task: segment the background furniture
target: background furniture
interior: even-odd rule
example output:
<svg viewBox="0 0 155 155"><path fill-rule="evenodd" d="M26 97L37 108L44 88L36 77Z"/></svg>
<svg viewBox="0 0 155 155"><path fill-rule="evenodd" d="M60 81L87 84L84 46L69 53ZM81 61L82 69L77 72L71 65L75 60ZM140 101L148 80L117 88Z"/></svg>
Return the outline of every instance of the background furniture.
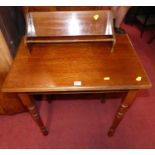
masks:
<svg viewBox="0 0 155 155"><path fill-rule="evenodd" d="M142 37L145 31L151 30L151 31L155 29L155 7L153 6L133 6L135 7L131 7L126 16L125 21L126 24L130 24L135 25L139 28L140 32L140 36ZM150 39L151 41L151 38Z"/></svg>
<svg viewBox="0 0 155 155"><path fill-rule="evenodd" d="M15 57L18 46L22 36L24 35L25 31L25 22L23 12L21 7L4 6L2 7L1 5L0 10L0 28L3 34L10 51L11 55L14 57Z"/></svg>
<svg viewBox="0 0 155 155"><path fill-rule="evenodd" d="M3 35L1 31L0 32L0 114L12 114L20 112L26 111L26 109L23 105L19 99L16 94L10 93L2 93L1 90L3 82L6 76L9 71L12 64L12 55L11 57L10 52Z"/></svg>
<svg viewBox="0 0 155 155"><path fill-rule="evenodd" d="M155 39L155 34L153 36L152 35L148 41L148 44L151 44Z"/></svg>
<svg viewBox="0 0 155 155"><path fill-rule="evenodd" d="M7 74L10 69L11 65L12 65L13 57L15 57L17 48L21 38L23 36L24 32L25 25L24 21L24 17L22 13L22 8L20 7L16 7L8 6L2 7L1 5L0 10L0 114L13 114L21 112L26 111L25 107L22 105L18 97L14 94L10 93L11 94L3 93L1 92L1 88L4 80Z"/></svg>
<svg viewBox="0 0 155 155"><path fill-rule="evenodd" d="M138 8L136 18L138 23L140 27L141 34L139 35L142 37L144 32L149 29L151 28L155 28L155 7L139 7L139 10Z"/></svg>

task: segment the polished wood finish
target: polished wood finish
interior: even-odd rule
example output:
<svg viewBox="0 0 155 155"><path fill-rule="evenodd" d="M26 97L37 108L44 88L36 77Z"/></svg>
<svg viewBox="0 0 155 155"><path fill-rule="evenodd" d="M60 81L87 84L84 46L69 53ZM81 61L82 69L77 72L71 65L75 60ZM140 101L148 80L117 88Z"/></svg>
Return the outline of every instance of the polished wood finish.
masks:
<svg viewBox="0 0 155 155"><path fill-rule="evenodd" d="M101 8L97 6L23 6L23 12L26 18L26 14L29 12L45 12L60 11L81 11L100 10Z"/></svg>
<svg viewBox="0 0 155 155"><path fill-rule="evenodd" d="M56 6L56 11L88 11L97 10L100 8L97 6Z"/></svg>
<svg viewBox="0 0 155 155"><path fill-rule="evenodd" d="M113 136L113 135L115 131L115 130L119 124L120 122L123 118L128 109L132 103L136 95L138 90L129 90L126 94L126 95L123 102L121 104L117 112L111 127L110 128L108 134L109 137Z"/></svg>
<svg viewBox="0 0 155 155"><path fill-rule="evenodd" d="M34 45L31 50L33 52L30 54L26 52L23 41L21 43L19 48L18 53L13 66L4 83L3 91L10 92L47 92L86 91L117 90L140 89L145 89L150 88L151 84L140 62L132 45L131 44L127 35L117 35L117 42L114 53L110 53L110 43L77 43L51 44L42 44ZM81 86L74 86L74 81L80 81L82 82ZM140 75L141 81L136 80ZM103 79L107 77L111 78L109 80Z"/></svg>
<svg viewBox="0 0 155 155"><path fill-rule="evenodd" d="M30 12L45 12L50 11L48 12L55 11L83 11L94 10L98 10L101 8L97 6L25 6L24 5L23 10L25 13Z"/></svg>
<svg viewBox="0 0 155 155"><path fill-rule="evenodd" d="M55 93L59 94L64 93L76 93L74 94L83 93L96 93L119 92L128 92L124 100L121 104L119 109L115 117L112 125L109 131L108 135L112 136L123 117L128 108L131 104L138 90L143 89L147 89L151 87L151 83L139 60L133 47L127 35L116 35L117 43L112 54L110 51L110 42L98 43L100 42L88 43L72 43L50 44L34 44L31 48L31 54L26 51L23 40L21 41L16 58L12 67L4 83L2 91L7 92L16 92L19 96L24 105L26 106L34 119L40 128L44 135L48 134L46 127L44 125L36 108L29 98L28 94L39 93L53 94Z"/></svg>
<svg viewBox="0 0 155 155"><path fill-rule="evenodd" d="M66 42L86 42L105 41L109 41L113 42L113 46L115 43L115 38L114 34L113 29L112 15L110 11L102 11L98 10L94 11L67 11L45 12L28 12L26 17L27 29L26 44L33 43L47 43Z"/></svg>
<svg viewBox="0 0 155 155"><path fill-rule="evenodd" d="M99 10L103 10L103 8L98 6L23 6L23 12L26 18L26 14L29 12L45 12L60 11L88 11Z"/></svg>
<svg viewBox="0 0 155 155"><path fill-rule="evenodd" d="M22 112L26 110L25 108L16 95L17 94L11 93L5 93L1 92L1 88L5 78L7 74L10 69L10 67L12 63L12 58L10 54L10 52L3 35L1 31L0 32L0 114L13 114L18 112Z"/></svg>
<svg viewBox="0 0 155 155"><path fill-rule="evenodd" d="M53 11L56 11L56 6L23 6L23 10L25 13L32 12L40 12L51 11L49 12Z"/></svg>
<svg viewBox="0 0 155 155"><path fill-rule="evenodd" d="M12 58L8 47L3 35L1 31L0 32L0 44L1 42L0 47L0 73L2 74L6 74L9 70L12 63Z"/></svg>
<svg viewBox="0 0 155 155"><path fill-rule="evenodd" d="M27 24L28 30L27 35L31 37L33 36L37 37L42 36L44 37L49 36L61 37L62 36L73 36L80 35L78 36L101 35L112 35L112 28L110 24L112 19L110 11L99 11L95 10L97 11L71 11L47 12L32 12L28 13L27 18ZM109 28L108 30L106 29Z"/></svg>
<svg viewBox="0 0 155 155"><path fill-rule="evenodd" d="M42 132L45 136L48 135L48 132L46 128L43 123L37 108L36 107L32 102L29 96L25 93L18 93L18 95L24 105L26 106L30 113L33 118L40 128Z"/></svg>

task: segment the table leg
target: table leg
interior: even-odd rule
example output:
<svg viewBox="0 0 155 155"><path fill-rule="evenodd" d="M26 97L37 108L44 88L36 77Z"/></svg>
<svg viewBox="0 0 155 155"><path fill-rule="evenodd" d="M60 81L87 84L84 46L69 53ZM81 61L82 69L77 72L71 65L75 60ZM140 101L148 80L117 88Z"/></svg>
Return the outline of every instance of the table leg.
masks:
<svg viewBox="0 0 155 155"><path fill-rule="evenodd" d="M52 102L52 95L46 95L47 100L49 104Z"/></svg>
<svg viewBox="0 0 155 155"><path fill-rule="evenodd" d="M114 134L117 127L123 118L129 107L132 103L132 102L134 99L136 95L137 91L138 90L129 90L126 95L117 112L111 127L110 128L108 134L109 137L113 136L113 134Z"/></svg>
<svg viewBox="0 0 155 155"><path fill-rule="evenodd" d="M101 100L101 104L105 104L106 102L106 94L103 94Z"/></svg>
<svg viewBox="0 0 155 155"><path fill-rule="evenodd" d="M45 126L44 125L39 113L36 107L32 102L29 96L30 95L28 95L25 93L18 93L18 95L24 105L26 106L30 113L33 118L38 125L41 130L43 134L44 135L48 135L48 132Z"/></svg>
<svg viewBox="0 0 155 155"><path fill-rule="evenodd" d="M152 36L148 41L148 42L146 43L151 44L155 38L155 36Z"/></svg>

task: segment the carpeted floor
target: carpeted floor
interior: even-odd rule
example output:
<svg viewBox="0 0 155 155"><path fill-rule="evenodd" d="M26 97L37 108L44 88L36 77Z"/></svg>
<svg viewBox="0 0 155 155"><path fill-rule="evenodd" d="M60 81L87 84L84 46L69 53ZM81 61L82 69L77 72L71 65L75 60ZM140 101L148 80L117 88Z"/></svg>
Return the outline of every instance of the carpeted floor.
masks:
<svg viewBox="0 0 155 155"><path fill-rule="evenodd" d="M123 25L130 37L133 44L136 49L139 56L152 82L153 86L150 90L146 91L142 91L138 94L136 99L133 105L129 110L126 115L124 119L119 126L114 136L110 139L107 135L107 132L112 122L115 113L120 103L120 98L107 98L105 105L100 103L100 97L93 96L89 95L89 94L83 97L75 96L56 98L53 100L51 104L47 104L45 98L40 104L40 112L45 123L49 130L49 135L45 137L41 133L37 126L28 113L24 113L11 116L0 116L0 148L69 148L88 148L86 149L96 148L155 148L155 94L154 96L155 89L154 85L155 81L155 41L149 45L146 43L150 34L150 32L145 33L143 38L141 40L139 31L136 27L128 25Z"/></svg>

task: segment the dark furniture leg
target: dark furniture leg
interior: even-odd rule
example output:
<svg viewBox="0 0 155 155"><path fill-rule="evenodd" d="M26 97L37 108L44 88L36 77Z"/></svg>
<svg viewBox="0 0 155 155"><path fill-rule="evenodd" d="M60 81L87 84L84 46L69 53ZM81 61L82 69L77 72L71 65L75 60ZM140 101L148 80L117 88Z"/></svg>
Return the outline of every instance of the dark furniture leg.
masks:
<svg viewBox="0 0 155 155"><path fill-rule="evenodd" d="M147 43L150 44L154 41L155 37L155 36L152 36L148 41Z"/></svg>
<svg viewBox="0 0 155 155"><path fill-rule="evenodd" d="M46 95L47 100L49 104L51 104L53 97L52 95Z"/></svg>
<svg viewBox="0 0 155 155"><path fill-rule="evenodd" d="M105 104L106 102L106 94L103 94L101 100L101 104Z"/></svg>
<svg viewBox="0 0 155 155"><path fill-rule="evenodd" d="M38 125L41 130L44 136L45 134L45 136L48 135L48 132L45 126L44 125L39 113L36 107L32 102L28 94L24 93L18 93L18 95L24 105L26 106L30 113L33 118Z"/></svg>
<svg viewBox="0 0 155 155"><path fill-rule="evenodd" d="M136 95L137 91L138 90L129 90L126 95L117 112L111 127L110 128L108 134L109 137L113 136L113 134L114 134L117 127L123 118L129 107L132 103L132 102Z"/></svg>

